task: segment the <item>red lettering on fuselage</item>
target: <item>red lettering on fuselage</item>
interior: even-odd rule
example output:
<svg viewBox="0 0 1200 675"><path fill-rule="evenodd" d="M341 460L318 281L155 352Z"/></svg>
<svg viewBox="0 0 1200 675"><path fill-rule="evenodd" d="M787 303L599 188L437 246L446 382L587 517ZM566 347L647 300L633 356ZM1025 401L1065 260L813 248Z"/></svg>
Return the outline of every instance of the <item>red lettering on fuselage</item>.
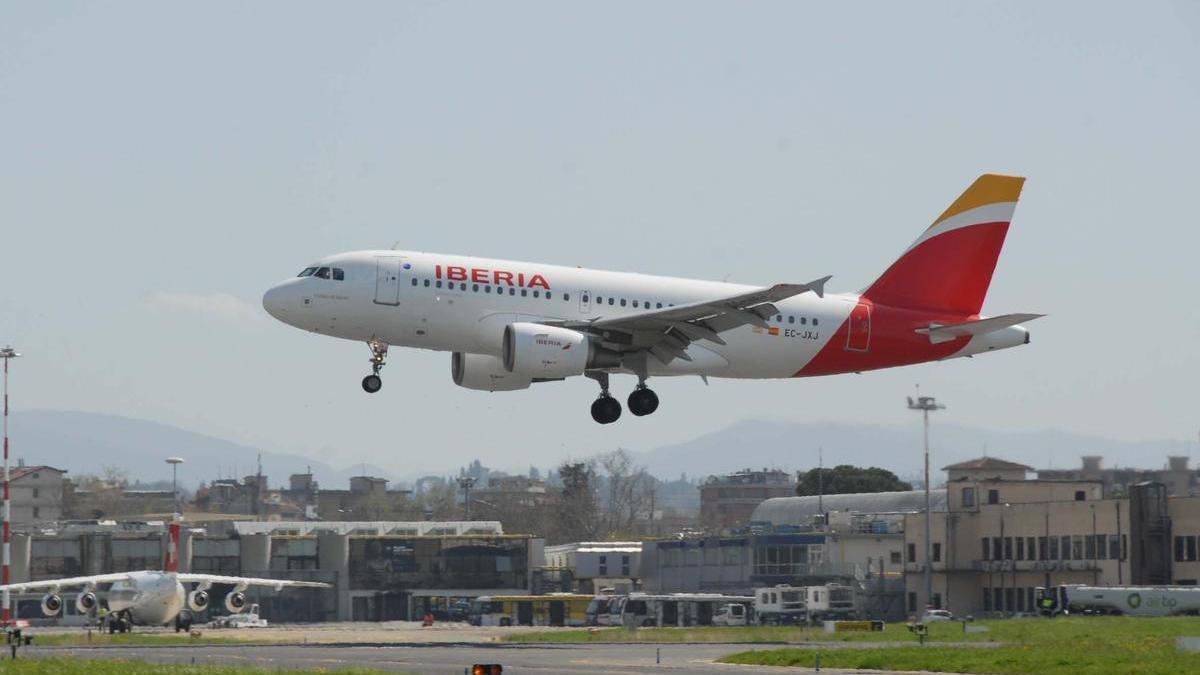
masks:
<svg viewBox="0 0 1200 675"><path fill-rule="evenodd" d="M498 285L505 284L509 286L526 287L539 287L548 291L551 287L545 277L539 274L534 274L528 277L523 272L515 273L505 270L492 270L485 268L470 268L449 265L444 268L444 277L442 264L435 264L435 278L440 279L444 278L452 281L464 281L469 280L475 283Z"/></svg>

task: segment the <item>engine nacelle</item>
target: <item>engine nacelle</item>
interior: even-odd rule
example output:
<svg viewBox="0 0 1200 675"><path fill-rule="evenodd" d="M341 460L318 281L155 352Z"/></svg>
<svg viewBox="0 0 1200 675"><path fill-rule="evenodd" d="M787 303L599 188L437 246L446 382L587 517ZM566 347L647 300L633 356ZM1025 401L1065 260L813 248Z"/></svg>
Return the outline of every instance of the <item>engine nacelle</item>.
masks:
<svg viewBox="0 0 1200 675"><path fill-rule="evenodd" d="M519 374L508 372L499 358L484 354L474 354L456 352L452 353L452 379L456 385L469 389L487 391L511 391L525 389L531 385L531 378Z"/></svg>
<svg viewBox="0 0 1200 675"><path fill-rule="evenodd" d="M61 596L55 593L49 593L42 597L41 606L42 613L46 616L56 616L62 611L62 600Z"/></svg>
<svg viewBox="0 0 1200 675"><path fill-rule="evenodd" d="M581 375L589 368L611 368L620 366L621 360L619 353L601 348L583 333L569 329L532 323L516 322L506 326L503 341L503 365L508 372L521 374L534 380L543 379L558 379Z"/></svg>
<svg viewBox="0 0 1200 675"><path fill-rule="evenodd" d="M226 595L224 602L226 609L231 613L239 613L245 608L246 600L244 593L237 590Z"/></svg>
<svg viewBox="0 0 1200 675"><path fill-rule="evenodd" d="M96 594L90 591L82 592L76 597L75 604L76 609L79 614L84 615L92 613L98 606L98 600Z"/></svg>
<svg viewBox="0 0 1200 675"><path fill-rule="evenodd" d="M194 590L188 594L187 600L187 604L190 609L195 612L201 612L208 608L210 600L209 593L205 590Z"/></svg>

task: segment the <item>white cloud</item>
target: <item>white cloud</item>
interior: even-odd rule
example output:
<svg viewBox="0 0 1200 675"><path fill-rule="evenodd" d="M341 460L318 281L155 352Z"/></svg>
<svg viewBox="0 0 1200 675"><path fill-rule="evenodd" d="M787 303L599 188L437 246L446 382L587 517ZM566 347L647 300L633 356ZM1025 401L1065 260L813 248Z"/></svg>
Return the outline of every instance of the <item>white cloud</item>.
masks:
<svg viewBox="0 0 1200 675"><path fill-rule="evenodd" d="M235 321L255 321L261 318L260 314L254 306L238 297L225 293L195 293L156 291L149 295L145 302L153 308L192 314L198 314L213 318Z"/></svg>

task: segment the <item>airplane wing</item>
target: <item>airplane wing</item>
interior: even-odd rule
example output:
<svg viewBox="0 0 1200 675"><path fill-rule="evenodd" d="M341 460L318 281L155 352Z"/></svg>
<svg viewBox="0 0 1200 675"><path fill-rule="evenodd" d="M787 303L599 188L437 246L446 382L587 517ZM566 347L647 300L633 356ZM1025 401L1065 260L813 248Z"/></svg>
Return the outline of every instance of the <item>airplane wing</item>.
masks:
<svg viewBox="0 0 1200 675"><path fill-rule="evenodd" d="M296 581L290 580L228 576L187 573L176 573L176 578L183 583L194 583L227 584L241 587L258 586L271 587L277 591L287 587L318 588L331 588L331 584L320 582Z"/></svg>
<svg viewBox="0 0 1200 675"><path fill-rule="evenodd" d="M66 588L95 586L108 584L131 579L130 573L114 573L97 575L35 581L11 584L4 586L0 586L0 590L7 590L11 592L21 593L31 591L45 590L50 591Z"/></svg>
<svg viewBox="0 0 1200 675"><path fill-rule="evenodd" d="M588 333L602 340L607 347L620 351L646 350L665 365L675 358L691 361L685 349L693 341L706 340L719 344L726 344L719 334L747 324L766 328L768 317L778 313L775 302L811 291L823 298L825 284L831 277L827 276L804 284L778 284L735 295L609 319L602 317L587 321L568 321L557 325Z"/></svg>

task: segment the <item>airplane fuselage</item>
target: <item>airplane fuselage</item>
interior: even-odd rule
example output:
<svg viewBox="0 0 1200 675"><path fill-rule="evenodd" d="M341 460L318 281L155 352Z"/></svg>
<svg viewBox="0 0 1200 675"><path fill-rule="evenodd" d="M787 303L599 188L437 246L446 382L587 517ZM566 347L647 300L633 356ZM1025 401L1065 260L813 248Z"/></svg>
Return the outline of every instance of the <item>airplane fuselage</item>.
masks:
<svg viewBox="0 0 1200 675"><path fill-rule="evenodd" d="M329 268L329 279L310 274L285 281L267 292L263 304L276 319L314 333L363 342L375 339L393 346L500 356L505 326L516 321L551 322L610 319L744 293L757 287L737 284L408 251L379 250L347 253L325 258L308 269ZM768 327L746 325L721 334L725 343L692 343L686 350L693 360L649 361L649 375L698 375L733 378L780 378L862 371L967 355L1027 342L1025 328L1015 327L985 336L963 337L936 345L915 331L933 324L957 322L977 317L890 307L874 303L856 294L826 294L824 298L808 293L774 303L779 311L767 319ZM341 279L334 279L332 270L340 270Z"/></svg>
<svg viewBox="0 0 1200 675"><path fill-rule="evenodd" d="M118 612L128 610L135 623L146 625L161 625L173 621L185 607L186 593L184 586L172 572L138 571L130 573L129 579L113 582L107 593L107 599L110 612Z"/></svg>

